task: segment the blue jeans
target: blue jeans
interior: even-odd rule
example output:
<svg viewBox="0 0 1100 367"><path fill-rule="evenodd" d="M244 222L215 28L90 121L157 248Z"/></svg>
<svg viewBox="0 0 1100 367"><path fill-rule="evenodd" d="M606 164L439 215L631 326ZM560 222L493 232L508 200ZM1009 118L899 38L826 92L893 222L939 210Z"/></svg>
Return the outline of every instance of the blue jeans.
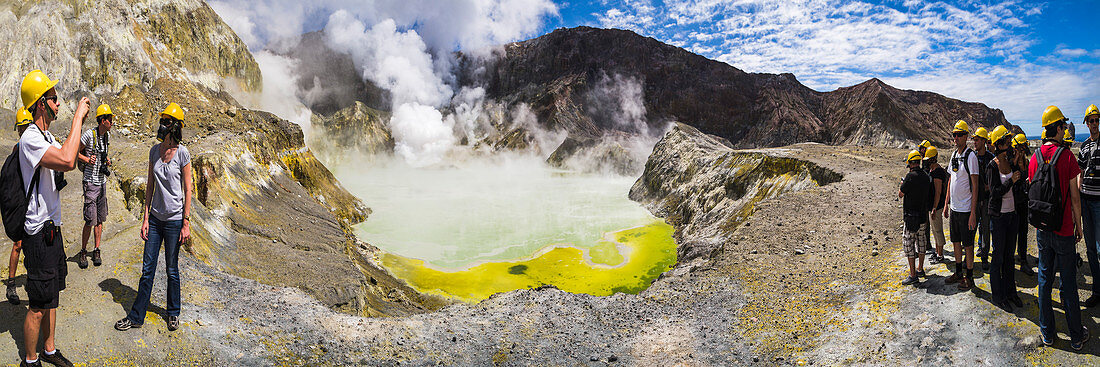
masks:
<svg viewBox="0 0 1100 367"><path fill-rule="evenodd" d="M1100 231L1100 201L1081 199L1081 210L1083 218L1083 235L1085 243L1087 257L1092 278L1092 290L1094 294L1100 294L1100 262L1098 258L1098 248L1100 248L1100 242L1098 242Z"/></svg>
<svg viewBox="0 0 1100 367"><path fill-rule="evenodd" d="M133 306L126 317L136 324L143 324L150 299L160 250L163 241L164 248L166 273L168 278L167 287L167 316L179 316L181 307L180 280L178 267L179 239L183 224L183 220L162 221L150 215L149 220L148 238L145 244L142 272L136 297Z"/></svg>
<svg viewBox="0 0 1100 367"><path fill-rule="evenodd" d="M1077 256L1075 242L1075 238L1071 236L1059 236L1050 231L1037 230L1037 238L1039 257L1038 270L1039 306L1040 326L1042 333L1050 339L1055 336L1056 330L1052 305L1052 284L1055 272L1060 272L1060 293L1071 341L1079 341L1083 336L1083 331L1079 298L1076 280L1076 266Z"/></svg>

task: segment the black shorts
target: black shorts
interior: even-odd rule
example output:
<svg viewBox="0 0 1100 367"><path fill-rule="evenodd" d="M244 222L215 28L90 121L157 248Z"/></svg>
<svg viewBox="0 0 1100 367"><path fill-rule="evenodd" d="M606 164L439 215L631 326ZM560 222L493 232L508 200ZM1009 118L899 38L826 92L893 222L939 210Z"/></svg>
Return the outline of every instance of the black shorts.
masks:
<svg viewBox="0 0 1100 367"><path fill-rule="evenodd" d="M64 289L67 272L66 258L63 247L64 243L61 234L60 228L53 225L52 221L48 221L37 234L29 235L23 239L22 248L24 255L24 265L27 270L27 278L26 291L28 295L30 309L54 309L58 307L59 295L60 291Z"/></svg>
<svg viewBox="0 0 1100 367"><path fill-rule="evenodd" d="M952 210L950 216L949 230L950 232L950 241L953 243L957 243L962 242L963 247L973 247L975 240L975 230L971 230L969 227L970 212L957 212Z"/></svg>

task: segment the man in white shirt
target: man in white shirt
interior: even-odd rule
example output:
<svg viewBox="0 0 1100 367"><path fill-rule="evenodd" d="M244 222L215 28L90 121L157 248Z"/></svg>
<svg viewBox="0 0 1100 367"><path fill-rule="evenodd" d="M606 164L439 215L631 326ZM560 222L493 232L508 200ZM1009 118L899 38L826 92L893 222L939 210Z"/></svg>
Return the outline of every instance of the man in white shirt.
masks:
<svg viewBox="0 0 1100 367"><path fill-rule="evenodd" d="M55 89L57 81L51 80L39 70L33 70L23 80L21 86L21 99L25 108L33 115L34 121L22 134L19 141L19 160L25 188L29 194L28 207L24 226L26 234L22 241L24 264L28 274L26 289L29 301L29 307L24 324L25 359L20 366L40 366L42 360L57 366L74 366L55 346L56 309L59 302L59 292L64 289L67 270L63 248L64 242L61 236L59 191L64 185L64 178L55 172L71 171L75 168L82 122L88 113L90 106L89 98L82 98L77 106L68 136L63 145L59 144L48 131L50 124L56 117L60 105ZM45 333L44 353L40 355L38 347L39 335Z"/></svg>
<svg viewBox="0 0 1100 367"><path fill-rule="evenodd" d="M944 215L949 219L951 240L954 246L955 264L955 272L944 281L948 284L959 283L958 288L964 291L969 290L973 285L974 240L978 217L977 213L979 181L979 163L976 154L966 146L969 135L969 126L965 121L959 120L956 124L953 131L953 137L956 149L953 153L948 169L950 176L948 183L947 200L951 210L944 210ZM963 275L963 252L965 248L966 275Z"/></svg>

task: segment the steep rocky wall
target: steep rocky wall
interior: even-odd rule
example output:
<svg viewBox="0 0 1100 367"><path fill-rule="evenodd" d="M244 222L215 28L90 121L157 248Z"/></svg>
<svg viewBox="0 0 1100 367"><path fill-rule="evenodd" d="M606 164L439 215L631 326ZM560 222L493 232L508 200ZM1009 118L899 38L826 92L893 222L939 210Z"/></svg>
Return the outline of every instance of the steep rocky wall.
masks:
<svg viewBox="0 0 1100 367"><path fill-rule="evenodd" d="M629 198L644 204L656 215L665 219L676 228L675 236L679 244L677 257L682 264L701 257L708 258L719 249L736 227L752 214L755 204L788 192L839 181L843 177L835 172L806 161L779 156L774 152L735 151L727 140L702 133L697 129L683 124L676 124L655 147L642 175L631 189Z"/></svg>
<svg viewBox="0 0 1100 367"><path fill-rule="evenodd" d="M199 84L210 89L220 89L224 78L231 78L244 90L258 90L262 87L259 68L244 44L205 2L200 0L163 0L41 1L0 0L0 29L10 42L0 45L5 57L0 63L0 89L17 92L23 76L30 70L41 69L53 78L62 80L58 95L71 102L83 95L117 93L127 86L137 85L149 88L158 78L170 78ZM19 103L16 93L3 96L2 108L15 109Z"/></svg>

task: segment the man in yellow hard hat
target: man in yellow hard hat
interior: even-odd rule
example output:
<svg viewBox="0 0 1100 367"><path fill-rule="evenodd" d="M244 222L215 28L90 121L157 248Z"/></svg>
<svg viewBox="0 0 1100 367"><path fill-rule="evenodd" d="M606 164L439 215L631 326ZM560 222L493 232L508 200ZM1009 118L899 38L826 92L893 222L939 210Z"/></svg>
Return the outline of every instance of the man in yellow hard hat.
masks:
<svg viewBox="0 0 1100 367"><path fill-rule="evenodd" d="M9 261L9 268L6 291L6 297L9 302L14 305L18 305L20 301L17 294L15 279L21 246L21 241L14 241ZM19 108L16 114L16 121L14 125L18 135L21 135L33 121L33 117L25 108ZM16 151L17 147L13 146L13 155Z"/></svg>
<svg viewBox="0 0 1100 367"><path fill-rule="evenodd" d="M990 265L988 258L991 241L991 220L986 210L984 210L989 199L990 191L988 184L988 178L991 174L989 167L989 163L995 158L994 154L989 151L990 142L988 132L985 128L979 127L975 132L973 139L974 151L978 158L979 166L979 175L978 208L983 208L978 213L978 231L977 257L981 258L984 270L989 270Z"/></svg>
<svg viewBox="0 0 1100 367"><path fill-rule="evenodd" d="M1013 195L1016 202L1016 210L1018 222L1017 235L1017 252L1018 256L1017 261L1020 265L1020 271L1026 275L1034 276L1036 271L1032 270L1027 253L1027 240L1030 228L1028 221L1028 180L1020 180L1015 183ZM1029 147L1029 142L1023 133L1016 135L1013 139L1013 148L1015 152L1016 165L1022 168L1027 166L1032 153Z"/></svg>
<svg viewBox="0 0 1100 367"><path fill-rule="evenodd" d="M1089 333L1082 323L1077 284L1076 267L1077 261L1076 242L1081 240L1083 234L1082 229L1079 184L1080 167L1075 156L1058 142L1065 136L1067 120L1058 107L1050 106L1043 112L1042 125L1048 137L1029 163L1029 222L1035 227L1039 253L1038 279L1039 321L1043 343L1052 346L1057 335L1051 298L1054 275L1060 272L1060 292L1072 348L1080 351L1089 337Z"/></svg>
<svg viewBox="0 0 1100 367"><path fill-rule="evenodd" d="M920 168L922 157L919 151L913 150L907 156L906 160L909 170L899 190L899 197L903 198L903 219L904 223L903 240L903 246L909 266L909 277L902 281L902 285L918 284L920 276L925 272L923 268L925 247L928 236L928 215L929 214L931 178Z"/></svg>
<svg viewBox="0 0 1100 367"><path fill-rule="evenodd" d="M932 193L930 206L932 210L929 227L932 236L935 242L935 251L930 258L930 262L934 264L943 263L945 260L943 256L943 250L946 240L943 229L943 212L945 209L946 189L949 176L947 172L942 166L938 164L938 149L934 146L927 148L923 160L925 166L932 181Z"/></svg>
<svg viewBox="0 0 1100 367"><path fill-rule="evenodd" d="M81 137L78 158L82 166L83 176L82 180L84 203L83 207L84 225L82 236L82 248L77 257L78 266L83 269L88 267L88 241L94 231L94 249L90 254L94 265L99 266L103 263L100 248L103 224L106 220L108 212L105 190L106 177L110 175L109 167L111 163L108 157L108 151L110 130L113 124L114 116L109 105L101 104L96 110L96 116L97 126L84 132Z"/></svg>
<svg viewBox="0 0 1100 367"><path fill-rule="evenodd" d="M1086 253L1092 278L1092 294L1084 303L1084 307L1094 307L1100 304L1100 261L1097 254L1100 247L1100 236L1096 236L1100 231L1100 157L1096 154L1100 147L1100 109L1095 105L1090 105L1085 112L1084 122L1089 131L1090 136L1081 145L1080 151L1077 156L1079 166L1081 170L1080 181L1082 222Z"/></svg>
<svg viewBox="0 0 1100 367"><path fill-rule="evenodd" d="M918 151L922 156L923 157L926 152L927 148L932 147L932 143L928 140L924 140L918 145L917 149Z"/></svg>
<svg viewBox="0 0 1100 367"><path fill-rule="evenodd" d="M958 283L958 290L967 291L973 286L973 272L975 232L978 225L978 209L979 171L980 167L977 156L967 145L969 134L969 125L960 119L955 125L952 133L955 145L948 171L950 175L947 191L947 202L950 206L950 210L944 210L944 216L949 220L950 236L954 246L955 272L945 280L946 284ZM966 273L962 272L965 263Z"/></svg>
<svg viewBox="0 0 1100 367"><path fill-rule="evenodd" d="M25 363L31 365L38 363L38 359L60 366L73 366L56 348L55 341L56 309L59 303L59 292L64 289L67 270L63 248L59 191L66 183L61 173L73 170L76 166L79 137L83 120L89 112L89 100L83 97L77 105L67 138L62 145L49 133L48 128L57 115L60 104L55 87L58 81L50 80L42 71L34 70L26 75L21 84L20 92L23 105L33 116L34 121L21 136L19 143L20 165L25 188L30 194L24 227L26 235L22 239L22 245L25 256L24 265L28 273L27 289L29 306L24 325ZM40 332L45 334L44 354L37 353Z"/></svg>

